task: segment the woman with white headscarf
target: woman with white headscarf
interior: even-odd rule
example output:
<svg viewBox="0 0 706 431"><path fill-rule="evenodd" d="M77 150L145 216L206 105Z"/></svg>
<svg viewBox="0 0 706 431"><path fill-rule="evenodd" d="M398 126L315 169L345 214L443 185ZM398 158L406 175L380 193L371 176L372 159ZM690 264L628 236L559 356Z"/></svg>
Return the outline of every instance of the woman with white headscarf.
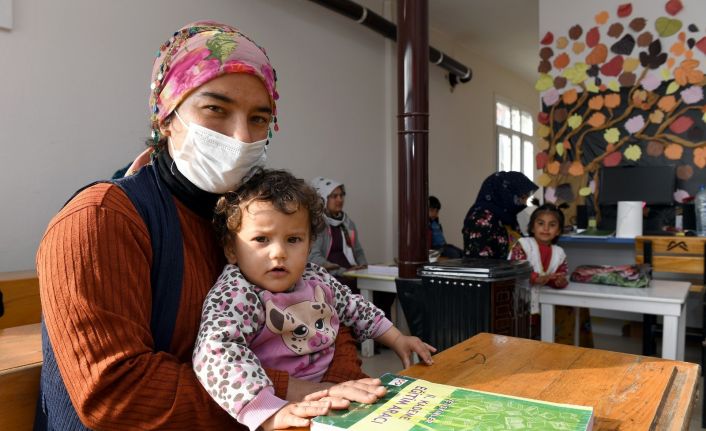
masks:
<svg viewBox="0 0 706 431"><path fill-rule="evenodd" d="M325 216L327 227L316 239L312 246L309 257L309 261L317 264L328 270L332 275L340 276L345 270L358 269L367 267L367 259L360 243L357 229L355 224L343 210L345 195L345 186L338 181L321 177L312 180L312 185L323 199L325 204ZM346 279L344 283L351 287L350 279Z"/></svg>

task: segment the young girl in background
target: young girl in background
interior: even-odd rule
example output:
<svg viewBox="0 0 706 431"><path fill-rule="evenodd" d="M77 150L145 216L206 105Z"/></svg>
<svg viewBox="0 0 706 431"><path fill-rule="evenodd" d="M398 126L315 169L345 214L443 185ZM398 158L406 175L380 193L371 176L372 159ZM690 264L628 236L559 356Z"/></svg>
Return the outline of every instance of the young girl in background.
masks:
<svg viewBox="0 0 706 431"><path fill-rule="evenodd" d="M520 238L512 248L508 258L512 260L526 260L531 264L533 271L530 278L531 287L531 301L532 327L538 329L539 306L538 299L539 286L548 286L553 288L562 289L568 285L568 266L565 252L560 246L556 245L564 227L564 217L561 207L550 203L539 206L532 214L528 226L529 237ZM574 344L574 337L575 307L557 306L555 310L556 327L555 342L565 344ZM586 347L593 347L590 319L588 309L580 308L580 324L579 345ZM538 334L538 330L532 332Z"/></svg>

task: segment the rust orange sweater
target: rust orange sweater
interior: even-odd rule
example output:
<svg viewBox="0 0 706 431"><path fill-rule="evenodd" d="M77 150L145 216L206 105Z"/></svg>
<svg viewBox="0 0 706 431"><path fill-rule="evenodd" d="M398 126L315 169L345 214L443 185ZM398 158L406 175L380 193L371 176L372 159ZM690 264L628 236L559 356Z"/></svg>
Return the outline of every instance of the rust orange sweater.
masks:
<svg viewBox="0 0 706 431"><path fill-rule="evenodd" d="M83 191L58 213L50 223L38 249L37 266L44 319L62 377L77 413L86 426L95 429L232 429L236 423L209 396L198 382L192 370L191 355L198 329L203 300L221 271L224 261L209 221L199 217L176 200L184 243L184 276L179 310L170 352L154 353L150 327L151 300L150 267L152 256L149 234L138 213L122 190L110 184L99 184ZM337 338L335 359L324 380L333 383L364 377L350 333L345 331ZM288 374L267 369L278 396L284 398L287 391Z"/></svg>

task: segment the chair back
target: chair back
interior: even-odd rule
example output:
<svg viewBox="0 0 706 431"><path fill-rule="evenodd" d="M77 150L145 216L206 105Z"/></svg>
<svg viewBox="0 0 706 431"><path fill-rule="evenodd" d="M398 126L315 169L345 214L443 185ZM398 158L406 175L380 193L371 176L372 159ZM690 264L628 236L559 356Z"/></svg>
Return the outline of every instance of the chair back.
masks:
<svg viewBox="0 0 706 431"><path fill-rule="evenodd" d="M706 238L702 237L654 236L640 236L635 239L635 250L636 264L647 263L651 265L653 272L680 275L680 279L691 281L692 285L690 291L695 292L703 292L706 272L704 254Z"/></svg>
<svg viewBox="0 0 706 431"><path fill-rule="evenodd" d="M41 308L39 292L39 284L35 271L28 271L10 272L0 273L0 293L2 304L0 307L3 311L0 315L0 329L8 328L41 322Z"/></svg>

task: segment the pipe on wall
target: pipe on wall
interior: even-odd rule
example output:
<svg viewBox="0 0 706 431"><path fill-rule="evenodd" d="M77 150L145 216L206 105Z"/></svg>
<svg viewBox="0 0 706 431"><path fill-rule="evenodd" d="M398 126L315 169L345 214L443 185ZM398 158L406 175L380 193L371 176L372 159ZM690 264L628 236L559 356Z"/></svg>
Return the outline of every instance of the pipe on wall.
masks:
<svg viewBox="0 0 706 431"><path fill-rule="evenodd" d="M390 40L397 41L397 28L395 24L389 21L372 11L350 0L309 0L315 3L327 8L351 19L362 25L367 27L380 34ZM472 79L472 73L471 69L463 64L433 47L429 46L429 61L441 67L449 72L449 80L454 86L456 82L466 83Z"/></svg>

